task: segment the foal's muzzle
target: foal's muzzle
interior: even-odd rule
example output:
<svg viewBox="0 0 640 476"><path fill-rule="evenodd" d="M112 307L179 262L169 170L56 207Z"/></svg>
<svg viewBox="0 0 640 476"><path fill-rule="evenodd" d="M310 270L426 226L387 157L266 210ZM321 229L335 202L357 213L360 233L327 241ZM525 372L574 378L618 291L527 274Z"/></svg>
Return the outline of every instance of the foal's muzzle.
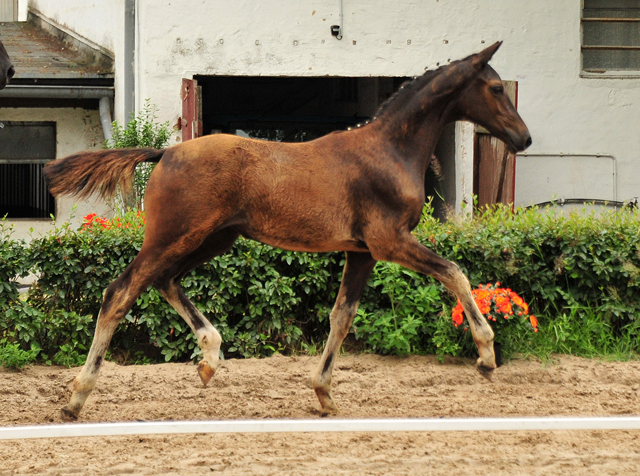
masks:
<svg viewBox="0 0 640 476"><path fill-rule="evenodd" d="M516 153L521 152L528 148L532 143L532 139L528 130L521 133L515 133L509 130L507 131L508 137L506 143L511 150L512 153Z"/></svg>

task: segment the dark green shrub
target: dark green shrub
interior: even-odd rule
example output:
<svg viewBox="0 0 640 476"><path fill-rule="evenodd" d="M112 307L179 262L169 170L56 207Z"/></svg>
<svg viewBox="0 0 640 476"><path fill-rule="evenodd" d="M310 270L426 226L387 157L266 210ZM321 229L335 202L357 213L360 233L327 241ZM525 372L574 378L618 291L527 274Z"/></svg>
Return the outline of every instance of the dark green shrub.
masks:
<svg viewBox="0 0 640 476"><path fill-rule="evenodd" d="M339 254L297 254L283 251L255 242L241 239L228 254L214 259L188 274L181 282L186 294L220 331L224 341L223 350L226 355L247 356L268 355L277 350L300 348L303 336L324 335L327 316L338 286ZM30 263L41 277L30 292L28 302L9 311L11 317L4 323L8 328L17 329L24 325L16 316L23 316L30 322L44 322L42 316L57 316L68 312L69 325L83 335L71 337L74 332L47 321L49 332L59 331L64 340L46 336L52 347L40 342L46 337L40 327L36 330L30 329L30 338L39 342L45 354L55 357L57 350L76 341L80 349L89 346L105 288L119 275L134 258L141 247L143 235L142 219L133 212L110 221L88 216L91 225L75 231L65 226L31 243L29 251ZM142 294L114 335L111 348L113 354L134 355L141 350L152 357L167 360L188 360L199 353L195 338L187 325L154 288ZM30 312L39 313L40 319L27 317Z"/></svg>
<svg viewBox="0 0 640 476"><path fill-rule="evenodd" d="M20 343L13 343L4 339L0 339L0 365L2 365L6 368L22 368L26 365L35 362L38 356L40 350L35 343L32 343L30 350L22 350Z"/></svg>
<svg viewBox="0 0 640 476"><path fill-rule="evenodd" d="M438 225L427 217L423 222L417 235L421 241L443 256L457 263L468 276L473 286L483 283L500 281L520 294L534 307L536 314L552 313L577 304L600 309L621 323L635 319L640 310L640 228L637 212L622 211L597 214L574 213L568 218L552 210L519 209L512 213L506 208L500 207L485 212L471 221Z"/></svg>
<svg viewBox="0 0 640 476"><path fill-rule="evenodd" d="M429 278L395 264L389 263L378 263L375 268L369 281L369 287L364 294L360 307L354 321L355 336L365 343L365 347L375 352L386 354L405 355L413 353L422 353L436 351L431 339L435 331L443 310L443 304L440 288Z"/></svg>
<svg viewBox="0 0 640 476"><path fill-rule="evenodd" d="M607 329L612 340L626 340L635 352L639 350L638 333L640 310L640 227L638 211L623 211L598 213L573 213L567 218L555 209L517 209L513 214L508 208L498 207L487 211L469 221L439 224L426 215L417 232L418 238L426 245L446 258L456 262L468 276L473 287L498 281L516 291L528 302L540 321L540 333L534 337L515 326L508 326L495 339L503 344L506 356L528 349L542 350L537 344L554 330L554 321L565 315L572 315L574 321L586 313L598 319ZM555 346L553 352L563 350Z"/></svg>
<svg viewBox="0 0 640 476"><path fill-rule="evenodd" d="M4 218L0 218L0 313L12 302L18 298L19 293L18 291L17 278L25 275L27 265L24 251L25 245L23 241L19 240L15 240L11 238L12 231L11 227L7 225Z"/></svg>
<svg viewBox="0 0 640 476"><path fill-rule="evenodd" d="M517 320L497 330L496 338L507 357L524 352L543 354L568 351L590 355L599 352L629 355L640 348L640 227L637 213L627 211L600 215L576 215L566 218L550 211L518 210L513 213L499 207L469 221L452 221L442 225L427 214L415 233L418 239L434 251L458 263L474 286L499 281L522 296L539 319L540 333L534 334ZM187 295L221 332L225 356L254 356L312 348L325 340L329 329L328 317L339 286L343 258L341 254L311 254L286 252L242 238L230 252L190 272L181 283ZM94 217L93 230L63 227L25 246L12 244L4 256L17 256L9 277L30 268L41 277L25 301L16 301L16 291L0 313L0 339L25 352L38 348L38 359L68 365L80 364L90 344L104 289L134 258L142 244L142 218L132 213L106 224ZM366 288L354 323L356 342L360 349L388 354L428 353L473 356L477 353L469 332L451 325L451 311L456 299L434 280L390 263L378 263ZM113 337L110 355L126 361L141 362L164 360L183 361L196 357L199 351L190 329L153 287L142 294Z"/></svg>

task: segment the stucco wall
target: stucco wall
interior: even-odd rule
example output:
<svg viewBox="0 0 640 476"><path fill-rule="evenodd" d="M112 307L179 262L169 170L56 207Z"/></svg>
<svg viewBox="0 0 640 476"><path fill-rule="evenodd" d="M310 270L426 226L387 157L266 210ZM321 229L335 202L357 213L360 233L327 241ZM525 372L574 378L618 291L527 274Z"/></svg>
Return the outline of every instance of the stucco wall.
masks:
<svg viewBox="0 0 640 476"><path fill-rule="evenodd" d="M109 50L115 52L117 48L121 48L117 41L119 33L122 29L123 19L124 0L39 0L29 0L29 8L39 11L57 23L71 29L75 32Z"/></svg>
<svg viewBox="0 0 640 476"><path fill-rule="evenodd" d="M123 50L124 46L124 0L28 0L28 8L38 11L56 23L73 31L83 37L115 54L115 80L116 94L114 100L114 118L123 123L124 117L124 97L122 93L124 86L122 73L124 66Z"/></svg>
<svg viewBox="0 0 640 476"><path fill-rule="evenodd" d="M563 156L612 156L616 166L616 199L623 200L640 194L640 78L610 79L581 77L580 42L581 0L399 0L392 2L380 0L344 0L344 38L339 41L329 35L330 25L338 23L338 0L311 0L306 2L209 0L205 2L182 0L137 0L139 52L136 67L138 106L148 97L158 106L160 119L175 122L181 112L180 79L198 74L243 75L272 75L403 76L420 74L425 67L463 57L497 40L505 42L491 63L503 78L519 81L519 111L532 132L533 146L526 152L532 156L558 156L560 170L569 175L575 165L561 163ZM110 41L118 59L122 57L120 18L123 14L123 2L32 0L44 13L57 11L59 20L99 43ZM103 3L109 4L109 14L118 18L109 20L118 31L104 34ZM543 176L518 176L516 181L536 182L544 188ZM563 195L562 187L558 190L547 189L549 195ZM122 95L122 83L116 82L116 98ZM525 153L517 159L521 165L527 158Z"/></svg>
<svg viewBox="0 0 640 476"><path fill-rule="evenodd" d="M104 139L100 122L98 111L73 108L50 109L46 108L0 108L0 121L47 121L56 122L56 133L57 137L56 152L56 158L61 158L81 150L101 148ZM70 220L75 226L82 222L82 217L90 213L106 214L111 210L103 203L95 200L81 201L67 197L63 197L57 200L56 221L58 225ZM6 221L14 226L14 238L30 239L30 229L33 228L33 236L37 236L49 230L53 227L51 220L16 219ZM74 211L73 206L78 206Z"/></svg>

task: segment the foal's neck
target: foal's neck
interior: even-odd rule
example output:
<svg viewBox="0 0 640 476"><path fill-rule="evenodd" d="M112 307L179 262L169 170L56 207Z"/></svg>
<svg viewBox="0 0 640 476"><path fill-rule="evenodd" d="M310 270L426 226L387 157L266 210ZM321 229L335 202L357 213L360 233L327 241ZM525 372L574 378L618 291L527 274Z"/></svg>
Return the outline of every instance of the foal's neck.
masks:
<svg viewBox="0 0 640 476"><path fill-rule="evenodd" d="M385 137L392 143L399 154L409 164L413 164L418 172L424 173L429 164L435 150L438 140L447 124L458 119L455 115L453 104L450 98L444 98L426 109L419 107L408 107L398 112L392 117L382 119L386 123L383 128Z"/></svg>

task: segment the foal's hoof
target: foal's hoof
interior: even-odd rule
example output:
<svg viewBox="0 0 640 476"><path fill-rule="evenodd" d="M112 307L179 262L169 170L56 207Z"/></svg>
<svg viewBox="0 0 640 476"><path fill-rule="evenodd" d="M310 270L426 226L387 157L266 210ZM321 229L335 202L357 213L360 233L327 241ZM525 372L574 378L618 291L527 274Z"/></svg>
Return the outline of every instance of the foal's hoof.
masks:
<svg viewBox="0 0 640 476"><path fill-rule="evenodd" d="M477 369L480 373L483 376L488 379L490 379L494 370L495 370L496 366L495 364L492 366L486 364L483 360L484 359L479 358L476 363Z"/></svg>
<svg viewBox="0 0 640 476"><path fill-rule="evenodd" d="M321 407L320 412L321 416L326 416L336 414L340 411L334 402L332 396L330 392L326 392L322 389L318 388L315 391L319 400Z"/></svg>
<svg viewBox="0 0 640 476"><path fill-rule="evenodd" d="M209 362L202 360L198 365L197 370L200 378L204 385L206 386L209 382L215 373L215 370L207 363Z"/></svg>
<svg viewBox="0 0 640 476"><path fill-rule="evenodd" d="M73 413L65 407L61 409L61 417L63 421L69 421L67 422L77 421L78 416L77 415Z"/></svg>
<svg viewBox="0 0 640 476"><path fill-rule="evenodd" d="M339 409L336 405L332 403L332 405L330 406L325 407L323 406L320 411L320 415L323 417L333 415L335 415L339 413Z"/></svg>

